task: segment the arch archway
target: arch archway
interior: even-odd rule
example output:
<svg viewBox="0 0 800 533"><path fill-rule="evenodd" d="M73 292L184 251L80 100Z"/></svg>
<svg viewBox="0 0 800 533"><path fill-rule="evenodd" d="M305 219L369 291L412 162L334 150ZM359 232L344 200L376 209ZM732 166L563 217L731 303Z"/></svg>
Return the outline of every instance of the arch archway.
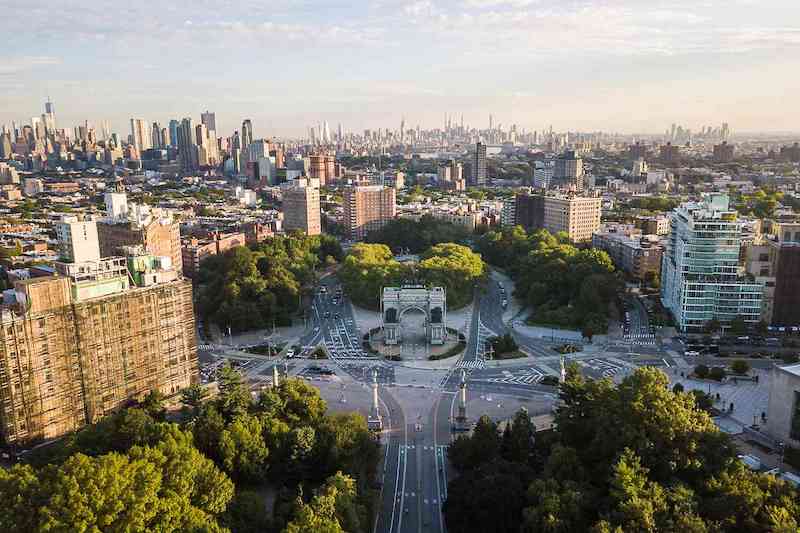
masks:
<svg viewBox="0 0 800 533"><path fill-rule="evenodd" d="M400 287L385 287L382 292L381 309L382 325L384 333L384 344L389 345L396 345L402 343L402 332L401 323L403 315L408 311L415 310L424 314L425 320L426 340L432 344L444 344L446 337L446 298L444 288L440 287L427 288L422 286L404 286Z"/></svg>

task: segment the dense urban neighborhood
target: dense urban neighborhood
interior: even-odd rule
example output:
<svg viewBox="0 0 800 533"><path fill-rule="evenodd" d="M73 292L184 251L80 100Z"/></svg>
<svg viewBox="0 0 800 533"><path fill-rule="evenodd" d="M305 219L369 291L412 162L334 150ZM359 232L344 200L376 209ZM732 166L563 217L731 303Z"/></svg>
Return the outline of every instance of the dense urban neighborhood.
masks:
<svg viewBox="0 0 800 533"><path fill-rule="evenodd" d="M653 137L469 127L450 118L439 129L385 128L359 133L315 125L304 140L257 138L248 119L229 137L219 136L214 112L161 124L131 118L131 135L110 134L106 126L62 127L49 100L40 119L4 127L0 135L2 323L0 330L0 430L4 449L0 491L10 503L0 514L0 523L10 530L319 531L797 531L799 521L800 403L800 148L791 138L734 135L727 124L693 133L679 126Z"/></svg>

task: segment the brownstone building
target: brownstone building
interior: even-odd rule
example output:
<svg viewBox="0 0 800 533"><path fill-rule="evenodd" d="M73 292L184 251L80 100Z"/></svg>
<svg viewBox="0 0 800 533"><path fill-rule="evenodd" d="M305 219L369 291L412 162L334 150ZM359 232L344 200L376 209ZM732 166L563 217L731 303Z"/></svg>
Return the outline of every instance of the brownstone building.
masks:
<svg viewBox="0 0 800 533"><path fill-rule="evenodd" d="M194 279L198 273L201 261L206 257L222 253L236 246L244 246L246 242L245 234L239 232L227 234L213 233L206 239L191 238L183 244L182 255L183 274L187 277Z"/></svg>

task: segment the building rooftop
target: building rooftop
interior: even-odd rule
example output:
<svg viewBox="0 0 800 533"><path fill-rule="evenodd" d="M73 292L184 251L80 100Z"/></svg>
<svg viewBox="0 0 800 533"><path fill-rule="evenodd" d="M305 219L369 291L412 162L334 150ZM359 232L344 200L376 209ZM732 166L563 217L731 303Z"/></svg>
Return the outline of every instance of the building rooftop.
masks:
<svg viewBox="0 0 800 533"><path fill-rule="evenodd" d="M793 375L800 378L800 363L796 363L798 364L794 364L786 366L777 366L778 369Z"/></svg>

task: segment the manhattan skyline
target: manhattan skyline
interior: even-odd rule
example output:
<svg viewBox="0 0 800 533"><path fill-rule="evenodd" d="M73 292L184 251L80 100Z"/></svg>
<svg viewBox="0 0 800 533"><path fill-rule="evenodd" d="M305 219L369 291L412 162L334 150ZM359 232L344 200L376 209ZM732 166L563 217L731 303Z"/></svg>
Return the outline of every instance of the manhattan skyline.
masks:
<svg viewBox="0 0 800 533"><path fill-rule="evenodd" d="M405 115L407 127L441 128L445 111L476 128L487 128L489 114L506 127L514 123L531 131L552 124L556 130L605 131L658 134L675 122L695 128L725 120L736 125L736 132L796 132L800 110L785 105L786 96L800 89L800 78L791 62L800 44L800 25L785 22L800 20L800 5L788 0L757 3L749 0L697 3L678 0L641 5L631 0L548 2L537 0L495 0L427 1L238 3L222 10L208 2L163 5L147 0L114 12L104 5L82 1L66 10L38 1L6 8L0 31L18 35L20 20L26 20L29 39L10 39L0 69L0 124L26 120L39 113L48 95L56 104L60 124L108 121L113 131L124 131L132 115L152 121L196 115L208 108L217 112L220 133L239 129L242 118L251 118L260 135L299 137L322 119L355 132L366 128L396 127Z"/></svg>

